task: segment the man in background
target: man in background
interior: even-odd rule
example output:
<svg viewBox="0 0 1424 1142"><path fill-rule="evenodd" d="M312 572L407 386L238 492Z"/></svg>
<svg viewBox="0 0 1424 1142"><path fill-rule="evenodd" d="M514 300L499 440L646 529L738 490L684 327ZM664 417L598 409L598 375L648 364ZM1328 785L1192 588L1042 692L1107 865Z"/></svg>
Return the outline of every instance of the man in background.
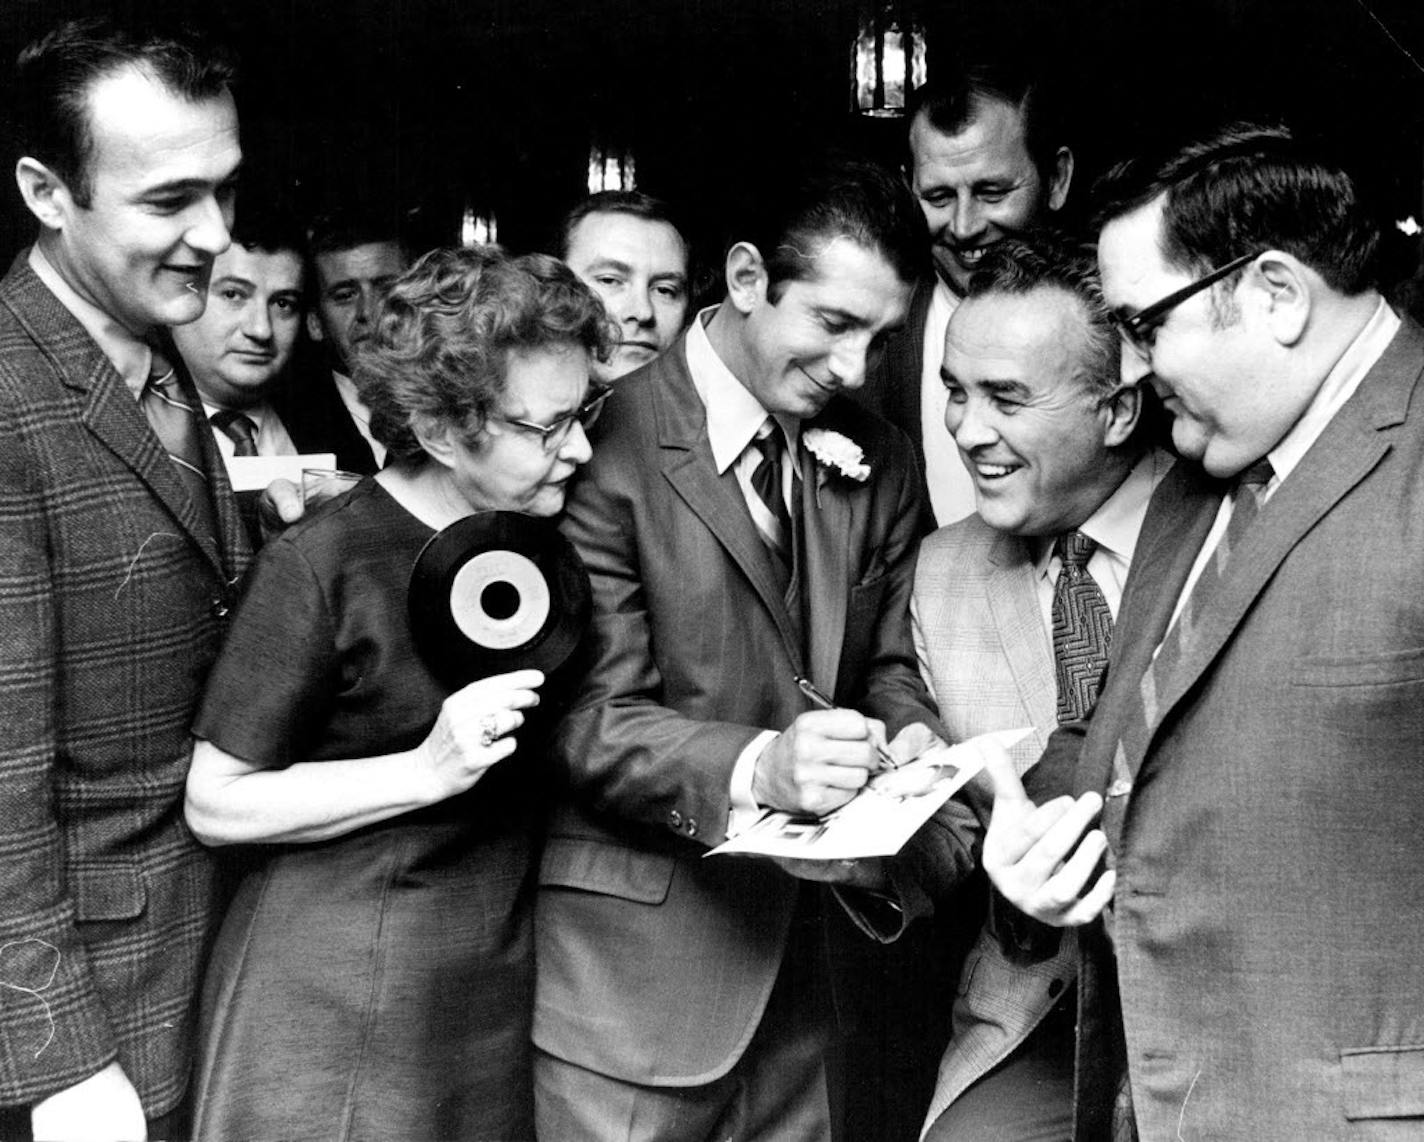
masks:
<svg viewBox="0 0 1424 1142"><path fill-rule="evenodd" d="M182 822L182 802L191 749L189 726L249 552L220 457L166 331L202 315L214 259L228 247L235 175L241 158L230 68L211 48L189 34L94 20L66 23L22 51L16 88L17 182L39 225L38 238L0 283L0 743L0 1137L75 1142L181 1136L199 973L216 904L213 865Z"/></svg>
<svg viewBox="0 0 1424 1142"><path fill-rule="evenodd" d="M689 301L689 248L664 202L636 191L605 191L589 196L566 216L561 227L559 255L600 298L619 329L620 341L609 361L595 364L596 379L605 385L643 365L668 349L684 329Z"/></svg>
<svg viewBox="0 0 1424 1142"><path fill-rule="evenodd" d="M1172 461L1143 440L1141 391L1119 379L1117 332L1102 299L1091 254L1043 234L1031 242L1011 239L995 244L978 262L964 298L949 320L942 371L948 396L947 425L975 482L979 512L928 536L920 548L912 606L919 663L953 741L992 731L1031 726L1035 733L1012 751L1021 769L1036 760L1057 723L1082 718L1096 697L1123 588L1149 498ZM953 1011L953 1030L925 1123L927 1140L994 1139L998 1142L1056 1142L1072 1135L1076 943L1066 939L1053 958L1023 966L1004 952L993 924L985 925L961 973Z"/></svg>
<svg viewBox="0 0 1424 1142"><path fill-rule="evenodd" d="M917 282L905 330L888 344L860 399L904 430L916 445L934 521L943 526L975 511L974 487L944 426L945 392L939 373L945 328L980 259L997 241L1022 233L1065 206L1075 163L1062 126L1053 115L1053 97L1044 93L1027 60L1006 58L967 67L943 87L930 83L916 90L909 117L909 181L924 218L934 272Z"/></svg>
<svg viewBox="0 0 1424 1142"><path fill-rule="evenodd" d="M376 214L354 210L320 216L312 226L309 241L309 282L314 299L306 314L307 330L325 359L319 369L303 370L281 392L276 408L300 453L335 453L337 468L365 475L378 471L385 463L385 447L370 435L369 414L351 377L356 348L369 336L379 304L393 282L411 261L394 225Z"/></svg>

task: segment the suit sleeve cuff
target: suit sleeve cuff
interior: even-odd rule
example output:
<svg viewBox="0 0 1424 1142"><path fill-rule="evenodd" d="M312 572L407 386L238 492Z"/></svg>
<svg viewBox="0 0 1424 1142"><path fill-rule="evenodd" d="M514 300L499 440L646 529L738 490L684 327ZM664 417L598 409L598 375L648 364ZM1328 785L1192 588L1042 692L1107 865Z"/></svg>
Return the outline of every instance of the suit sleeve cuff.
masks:
<svg viewBox="0 0 1424 1142"><path fill-rule="evenodd" d="M746 745L738 756L732 772L730 786L730 810L728 815L727 838L732 838L745 831L761 817L763 809L755 800L752 790L757 761L769 743L779 735L774 731L767 730L761 732Z"/></svg>

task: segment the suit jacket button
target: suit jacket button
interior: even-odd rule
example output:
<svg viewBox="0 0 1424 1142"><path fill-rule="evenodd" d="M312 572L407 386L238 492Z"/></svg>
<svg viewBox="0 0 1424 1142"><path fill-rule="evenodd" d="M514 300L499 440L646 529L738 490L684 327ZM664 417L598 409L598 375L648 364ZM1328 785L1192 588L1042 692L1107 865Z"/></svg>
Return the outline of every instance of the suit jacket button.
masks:
<svg viewBox="0 0 1424 1142"><path fill-rule="evenodd" d="M1048 985L1048 993L1050 997L1057 997L1063 991L1064 985L1064 980L1054 978Z"/></svg>
<svg viewBox="0 0 1424 1142"><path fill-rule="evenodd" d="M675 829L681 829L683 824L683 819L681 814L678 810L674 809L669 812L668 821L671 827Z"/></svg>
<svg viewBox="0 0 1424 1142"><path fill-rule="evenodd" d="M214 617L219 618L225 618L230 611L230 607L226 599L222 596L215 596L211 601L211 612Z"/></svg>
<svg viewBox="0 0 1424 1142"><path fill-rule="evenodd" d="M698 824L694 817L687 817L685 824L685 828L686 834L690 837L696 837L698 830Z"/></svg>

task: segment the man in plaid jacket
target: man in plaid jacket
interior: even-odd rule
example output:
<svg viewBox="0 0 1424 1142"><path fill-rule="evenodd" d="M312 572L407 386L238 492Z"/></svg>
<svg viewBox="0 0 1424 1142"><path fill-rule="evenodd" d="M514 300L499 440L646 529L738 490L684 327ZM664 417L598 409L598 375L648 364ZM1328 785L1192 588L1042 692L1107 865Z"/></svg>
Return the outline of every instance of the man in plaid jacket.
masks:
<svg viewBox="0 0 1424 1142"><path fill-rule="evenodd" d="M228 244L234 174L240 158L229 70L194 40L88 22L65 24L20 54L17 182L40 231L0 286L0 1136L74 1139L168 1137L178 1134L189 1060L190 1017L214 901L212 866L181 820L191 717L248 551L211 434L158 429L148 383L168 382L166 407L181 414L198 402L187 377L168 378L164 329L199 317L213 260Z"/></svg>

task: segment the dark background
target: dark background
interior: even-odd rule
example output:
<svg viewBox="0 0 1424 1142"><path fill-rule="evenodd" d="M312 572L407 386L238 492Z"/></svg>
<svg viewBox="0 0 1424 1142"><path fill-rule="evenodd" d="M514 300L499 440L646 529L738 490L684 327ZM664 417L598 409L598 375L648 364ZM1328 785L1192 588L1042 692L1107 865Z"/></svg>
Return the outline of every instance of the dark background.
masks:
<svg viewBox="0 0 1424 1142"><path fill-rule="evenodd" d="M249 194L277 184L307 205L356 194L390 203L403 217L417 247L455 240L465 203L497 212L500 241L517 252L545 243L552 221L585 192L588 146L594 136L633 148L640 186L683 207L698 238L710 239L730 200L755 191L759 174L788 150L832 143L898 160L903 125L856 118L849 113L850 46L856 26L857 0L247 0L187 1L180 10L201 13L240 51L244 76L240 97ZM1060 97L1075 115L1080 167L1077 199L1103 164L1157 138L1229 115L1263 115L1323 133L1339 144L1374 194L1383 218L1424 217L1424 47L1424 4L1409 0L925 0L931 78L959 51L1036 50L1060 72ZM0 0L0 110L8 105L9 63L21 45L62 17L104 10L123 14L175 7L161 1ZM0 258L28 242L32 227L13 192L0 192ZM1417 266L1419 242L1396 237L1395 267L1407 275Z"/></svg>

